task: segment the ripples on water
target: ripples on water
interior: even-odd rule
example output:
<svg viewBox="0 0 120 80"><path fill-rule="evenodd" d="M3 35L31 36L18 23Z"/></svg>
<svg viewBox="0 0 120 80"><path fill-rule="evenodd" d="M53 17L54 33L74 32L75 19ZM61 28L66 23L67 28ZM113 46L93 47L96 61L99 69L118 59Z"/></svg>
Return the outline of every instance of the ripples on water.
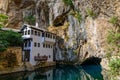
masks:
<svg viewBox="0 0 120 80"><path fill-rule="evenodd" d="M52 68L43 68L30 73L18 73L12 74L1 76L0 75L0 80L103 80L103 78L101 74L102 69L101 68L100 66L96 65L90 65L88 66L59 66Z"/></svg>

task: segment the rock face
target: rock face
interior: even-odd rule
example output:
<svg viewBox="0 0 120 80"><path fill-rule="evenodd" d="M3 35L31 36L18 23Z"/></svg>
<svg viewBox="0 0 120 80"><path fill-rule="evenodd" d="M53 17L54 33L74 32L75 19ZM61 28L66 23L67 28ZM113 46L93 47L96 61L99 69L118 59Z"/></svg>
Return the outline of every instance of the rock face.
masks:
<svg viewBox="0 0 120 80"><path fill-rule="evenodd" d="M22 12L17 6L14 1L15 0L1 0L0 3L0 13L3 13L8 15L9 16L9 20L7 24L8 25L4 25L7 27L14 28L20 28L22 24L23 19L22 16Z"/></svg>
<svg viewBox="0 0 120 80"><path fill-rule="evenodd" d="M25 16L32 15L35 17L36 21L36 26L38 26L42 28L48 28L48 26L52 25L53 27L54 28L56 25L57 27L64 26L65 22L69 23L68 28L64 30L64 29L61 30L57 29L57 33L60 36L65 39L66 39L64 43L65 48L68 50L67 53L71 52L72 50L72 53L77 53L77 55L79 58L81 62L88 58L93 56L96 57L102 58L105 57L108 45L106 41L106 38L108 31L109 30L114 28L114 26L108 22L112 16L117 16L120 21L120 1L118 0L88 0L72 0L72 2L74 6L71 9L70 5L65 4L62 0L18 0L20 1L14 0L0 0L0 12L3 13L7 14L9 17L9 21L6 27L19 28L21 27L24 22L25 24L24 18ZM49 30L51 31L55 33L56 33L55 31L56 29L52 29L54 30ZM64 52L60 54L64 54L65 52L66 51L62 51ZM62 33L62 35L60 34L58 33ZM78 20L79 18L80 20L80 21ZM71 50L69 51L68 48L69 49ZM79 14L80 16L77 15Z"/></svg>
<svg viewBox="0 0 120 80"><path fill-rule="evenodd" d="M113 27L108 21L108 19L103 17L98 17L97 19L93 20L92 18L88 17L86 18L85 27L86 31L87 41L86 43L83 43L82 52L83 50L82 54L83 53L81 56L83 57L81 58L86 58L94 56L97 57L102 58L107 54L105 54L106 52L107 42L106 42L108 30L110 30L111 27Z"/></svg>
<svg viewBox="0 0 120 80"><path fill-rule="evenodd" d="M11 67L21 67L23 65L22 61L22 57L19 56L22 56L21 52L22 54L22 50L21 47L9 47L6 51L2 52L0 52L0 56L3 58L3 62L1 59L0 66L4 67L3 68L3 69L0 68L1 71L4 71L6 68ZM14 61L12 63L9 61Z"/></svg>

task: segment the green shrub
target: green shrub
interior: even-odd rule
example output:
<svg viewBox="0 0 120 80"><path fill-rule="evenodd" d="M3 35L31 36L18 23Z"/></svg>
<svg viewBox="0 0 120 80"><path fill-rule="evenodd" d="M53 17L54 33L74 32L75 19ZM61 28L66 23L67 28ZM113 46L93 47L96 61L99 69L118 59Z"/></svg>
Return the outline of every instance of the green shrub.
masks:
<svg viewBox="0 0 120 80"><path fill-rule="evenodd" d="M72 0L63 0L64 4L68 6L73 6L73 4Z"/></svg>
<svg viewBox="0 0 120 80"><path fill-rule="evenodd" d="M73 54L77 55L78 51L79 50L73 50Z"/></svg>
<svg viewBox="0 0 120 80"><path fill-rule="evenodd" d="M7 31L6 33L7 39L6 39L9 44L9 46L21 46L23 39L22 40L22 35L16 32L11 31Z"/></svg>
<svg viewBox="0 0 120 80"><path fill-rule="evenodd" d="M82 14L81 16L80 11L71 11L70 14L71 15L75 17L80 23L82 19Z"/></svg>
<svg viewBox="0 0 120 80"><path fill-rule="evenodd" d="M0 22L4 22L8 20L8 16L4 14L0 14Z"/></svg>
<svg viewBox="0 0 120 80"><path fill-rule="evenodd" d="M67 34L65 37L66 42L67 41L69 40L69 36Z"/></svg>
<svg viewBox="0 0 120 80"><path fill-rule="evenodd" d="M86 11L88 16L92 17L93 18L97 17L96 16L96 14L92 11L94 10L88 9Z"/></svg>
<svg viewBox="0 0 120 80"><path fill-rule="evenodd" d="M106 54L106 57L109 59L111 56L111 52L108 51Z"/></svg>
<svg viewBox="0 0 120 80"><path fill-rule="evenodd" d="M110 17L112 18L108 21L114 25L118 23L118 17L114 16L112 17Z"/></svg>
<svg viewBox="0 0 120 80"><path fill-rule="evenodd" d="M114 45L118 47L120 47L120 33L119 32L109 31L107 38L107 42L110 44Z"/></svg>
<svg viewBox="0 0 120 80"><path fill-rule="evenodd" d="M0 23L0 27L1 29L4 25Z"/></svg>
<svg viewBox="0 0 120 80"><path fill-rule="evenodd" d="M21 45L23 41L21 34L17 33L18 32L8 31L0 31L0 51L2 51L7 50L5 49L9 46L21 46Z"/></svg>
<svg viewBox="0 0 120 80"><path fill-rule="evenodd" d="M7 23L8 19L8 16L4 14L0 14L0 28L5 27L3 26Z"/></svg>
<svg viewBox="0 0 120 80"><path fill-rule="evenodd" d="M75 14L74 16L80 23L82 19L82 17L79 11L75 11Z"/></svg>
<svg viewBox="0 0 120 80"><path fill-rule="evenodd" d="M7 41L1 40L0 41L0 52L5 51L9 44Z"/></svg>
<svg viewBox="0 0 120 80"><path fill-rule="evenodd" d="M25 22L26 22L31 25L35 25L35 21L36 21L35 17L33 15L29 15L24 17Z"/></svg>
<svg viewBox="0 0 120 80"><path fill-rule="evenodd" d="M120 69L120 59L116 58L117 59L113 59L109 62L109 66L111 69L112 73L117 74L119 73Z"/></svg>

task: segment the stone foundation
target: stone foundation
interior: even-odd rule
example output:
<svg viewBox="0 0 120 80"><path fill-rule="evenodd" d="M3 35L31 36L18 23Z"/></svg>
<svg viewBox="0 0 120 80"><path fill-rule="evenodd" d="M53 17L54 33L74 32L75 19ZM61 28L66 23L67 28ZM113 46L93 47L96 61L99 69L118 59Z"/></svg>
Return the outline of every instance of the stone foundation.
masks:
<svg viewBox="0 0 120 80"><path fill-rule="evenodd" d="M22 66L11 68L4 68L1 72L0 70L0 75L8 74L13 73L27 71L33 71L38 68L45 67L55 66L57 64L54 62L47 62L42 65L33 66L28 62L25 63L26 66ZM24 64L23 63L23 65L24 65Z"/></svg>

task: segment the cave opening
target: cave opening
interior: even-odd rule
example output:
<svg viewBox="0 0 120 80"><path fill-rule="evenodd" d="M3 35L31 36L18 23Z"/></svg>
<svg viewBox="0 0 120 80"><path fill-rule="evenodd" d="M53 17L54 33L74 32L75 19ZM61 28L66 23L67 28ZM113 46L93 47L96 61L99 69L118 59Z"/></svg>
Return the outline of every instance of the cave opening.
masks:
<svg viewBox="0 0 120 80"><path fill-rule="evenodd" d="M100 63L102 59L101 58L92 56L93 57L88 58L84 61L83 61L81 65L100 65Z"/></svg>

